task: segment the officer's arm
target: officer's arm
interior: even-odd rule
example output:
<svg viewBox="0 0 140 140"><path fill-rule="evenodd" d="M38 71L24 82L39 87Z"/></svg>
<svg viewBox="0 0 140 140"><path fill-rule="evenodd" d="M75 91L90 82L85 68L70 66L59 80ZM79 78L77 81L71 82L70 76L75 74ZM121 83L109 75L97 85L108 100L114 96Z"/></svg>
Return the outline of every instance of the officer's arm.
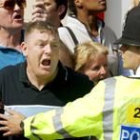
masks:
<svg viewBox="0 0 140 140"><path fill-rule="evenodd" d="M66 137L77 137L93 135L95 136L102 133L102 113L104 102L104 83L102 82L96 86L89 94L82 98L78 99L72 103L68 103L65 107L44 113L41 113L32 117L28 118L24 120L24 132L25 136L31 139L59 139Z"/></svg>

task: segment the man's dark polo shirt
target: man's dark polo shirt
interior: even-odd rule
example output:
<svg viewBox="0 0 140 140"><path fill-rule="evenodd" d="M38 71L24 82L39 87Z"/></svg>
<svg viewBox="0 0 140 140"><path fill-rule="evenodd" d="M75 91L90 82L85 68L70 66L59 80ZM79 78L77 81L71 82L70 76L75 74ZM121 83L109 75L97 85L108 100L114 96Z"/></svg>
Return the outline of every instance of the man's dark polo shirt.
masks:
<svg viewBox="0 0 140 140"><path fill-rule="evenodd" d="M34 86L31 84L27 77L26 70L26 63L21 63L15 66L9 66L0 71L0 95L5 105L34 105L32 104L46 105L61 106L65 105L68 101L72 101L78 98L83 96L90 91L93 86L92 82L88 80L88 77L82 74L75 72L69 68L63 67L60 62L59 64L59 68L58 73L56 77L52 82L48 84L40 91Z"/></svg>
<svg viewBox="0 0 140 140"><path fill-rule="evenodd" d="M84 75L76 72L68 68L64 67L59 62L58 69L58 73L56 77L52 82L48 84L40 91L34 86L32 85L28 79L26 72L26 62L19 64L15 66L9 66L5 68L0 71L0 96L2 99L5 105L37 105L58 106L62 106L66 104L67 102L75 100L75 99L83 96L91 90L93 86L93 82L90 81L87 76ZM21 137L13 137L12 140L25 140L25 138Z"/></svg>

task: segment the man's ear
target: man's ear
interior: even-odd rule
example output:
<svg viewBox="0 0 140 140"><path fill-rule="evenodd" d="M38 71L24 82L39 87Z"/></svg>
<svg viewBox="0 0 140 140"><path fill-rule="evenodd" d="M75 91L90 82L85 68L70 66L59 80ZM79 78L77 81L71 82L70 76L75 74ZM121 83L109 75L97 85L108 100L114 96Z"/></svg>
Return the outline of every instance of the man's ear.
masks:
<svg viewBox="0 0 140 140"><path fill-rule="evenodd" d="M59 16L63 14L65 12L66 8L64 5L60 5L62 6L59 6L58 10L58 14Z"/></svg>
<svg viewBox="0 0 140 140"><path fill-rule="evenodd" d="M24 56L27 57L28 53L28 48L26 43L24 42L22 42L21 45L21 49Z"/></svg>

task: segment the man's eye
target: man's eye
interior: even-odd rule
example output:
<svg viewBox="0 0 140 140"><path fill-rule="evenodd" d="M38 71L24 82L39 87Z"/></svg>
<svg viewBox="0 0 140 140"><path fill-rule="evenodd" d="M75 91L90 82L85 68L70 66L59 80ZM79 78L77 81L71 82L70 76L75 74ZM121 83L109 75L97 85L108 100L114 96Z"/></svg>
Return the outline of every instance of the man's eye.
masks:
<svg viewBox="0 0 140 140"><path fill-rule="evenodd" d="M44 46L44 43L40 43L39 46Z"/></svg>
<svg viewBox="0 0 140 140"><path fill-rule="evenodd" d="M37 46L42 46L40 47L44 46L44 43L38 43Z"/></svg>
<svg viewBox="0 0 140 140"><path fill-rule="evenodd" d="M44 43L42 42L38 42L37 41L36 46L43 47L44 45Z"/></svg>
<svg viewBox="0 0 140 140"><path fill-rule="evenodd" d="M52 3L45 2L44 5L46 6L50 6L51 4Z"/></svg>
<svg viewBox="0 0 140 140"><path fill-rule="evenodd" d="M54 48L57 48L59 46L55 44L56 45L50 45Z"/></svg>

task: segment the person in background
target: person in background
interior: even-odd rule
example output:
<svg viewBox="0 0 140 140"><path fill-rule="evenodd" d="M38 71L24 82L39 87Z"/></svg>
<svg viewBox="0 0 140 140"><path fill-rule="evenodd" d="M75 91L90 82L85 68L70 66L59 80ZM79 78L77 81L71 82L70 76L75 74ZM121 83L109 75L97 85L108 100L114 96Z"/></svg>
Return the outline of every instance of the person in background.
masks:
<svg viewBox="0 0 140 140"><path fill-rule="evenodd" d="M69 50L67 46L65 46L65 45L60 39L61 46L60 44L59 58L59 59L63 65L72 69L74 69L74 57L70 50Z"/></svg>
<svg viewBox="0 0 140 140"><path fill-rule="evenodd" d="M58 28L58 27L62 26L61 20L64 18L67 12L67 0L36 0L33 6L32 18L32 22L39 21L48 21L54 25L54 26Z"/></svg>
<svg viewBox="0 0 140 140"><path fill-rule="evenodd" d="M14 65L18 63L23 62L25 59L21 51L20 45L21 41L23 38L23 33L22 28L23 30L24 18L23 20L24 14L24 9L26 6L26 0L0 0L0 69L1 69L9 65Z"/></svg>
<svg viewBox="0 0 140 140"><path fill-rule="evenodd" d="M35 114L34 113L33 105L37 111L34 112L42 110L45 106L45 110L54 109L52 108L57 108L66 104L67 102L75 100L75 99L83 96L90 91L94 84L90 81L86 75L78 73L67 67L64 67L59 60L59 50L61 45L57 30L54 26L49 23L41 21L36 21L38 22L33 22L28 25L25 30L25 41L21 45L22 51L25 57L26 57L26 61L17 65L7 67L0 71L0 98L8 109L12 106L16 106L15 111L19 105L23 106L18 110L22 113L27 113L26 116ZM25 138L21 136L13 137L13 140L24 140Z"/></svg>
<svg viewBox="0 0 140 140"><path fill-rule="evenodd" d="M92 41L100 43L104 45L105 46L107 46L109 51L108 58L109 66L108 64L109 70L109 75L112 76L119 75L120 73L120 66L121 68L120 61L120 56L118 52L118 46L113 44L113 42L117 39L115 34L110 28L106 26L104 22L98 18L97 17L97 13L101 13L105 11L106 9L106 0L70 0L68 1L69 9L69 15L71 15L66 18L66 22L65 26L67 27L61 27L58 29L60 38L72 52L73 53L74 53L74 49L77 45L88 41Z"/></svg>
<svg viewBox="0 0 140 140"><path fill-rule="evenodd" d="M74 59L75 57L75 71L77 71L86 75L90 78L89 79L95 83L98 83L99 81L104 79L108 77L108 58L107 60L108 52L108 48L99 43L91 41L90 41L88 42L87 42L80 44L76 47L75 48Z"/></svg>

